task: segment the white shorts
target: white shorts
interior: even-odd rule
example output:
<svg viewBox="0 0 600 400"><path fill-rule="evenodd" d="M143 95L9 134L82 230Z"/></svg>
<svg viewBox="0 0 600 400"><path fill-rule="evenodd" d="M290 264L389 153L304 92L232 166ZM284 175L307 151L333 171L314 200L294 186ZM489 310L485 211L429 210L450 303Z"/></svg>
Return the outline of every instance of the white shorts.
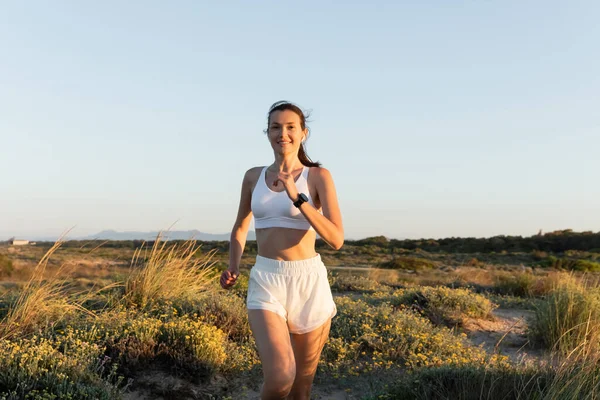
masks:
<svg viewBox="0 0 600 400"><path fill-rule="evenodd" d="M337 311L332 295L327 276L327 270L318 253L315 257L309 259L293 261L283 261L257 256L255 266L251 269L248 286L247 309L260 309L275 312L287 322L290 333L301 334L309 332L317 328L335 315Z"/></svg>

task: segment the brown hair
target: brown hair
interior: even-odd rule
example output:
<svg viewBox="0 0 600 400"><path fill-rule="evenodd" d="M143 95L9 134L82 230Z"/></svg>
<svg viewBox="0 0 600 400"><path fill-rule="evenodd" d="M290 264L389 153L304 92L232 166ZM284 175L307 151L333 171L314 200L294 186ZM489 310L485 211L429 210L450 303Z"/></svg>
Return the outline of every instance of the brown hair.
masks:
<svg viewBox="0 0 600 400"><path fill-rule="evenodd" d="M268 133L270 123L270 119L273 112L278 111L291 110L299 116L302 130L309 128L306 125L306 121L308 117L298 106L290 102L286 101L278 101L271 106L268 113L267 129L264 133ZM320 167L322 163L318 162L313 162L308 156L303 142L300 146L298 153L298 157L302 164L308 167Z"/></svg>

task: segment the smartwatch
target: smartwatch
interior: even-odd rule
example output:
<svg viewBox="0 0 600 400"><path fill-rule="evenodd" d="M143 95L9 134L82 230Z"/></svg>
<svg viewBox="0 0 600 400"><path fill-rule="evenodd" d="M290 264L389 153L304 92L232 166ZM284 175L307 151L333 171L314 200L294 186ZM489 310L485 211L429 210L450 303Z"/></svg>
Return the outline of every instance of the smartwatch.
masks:
<svg viewBox="0 0 600 400"><path fill-rule="evenodd" d="M300 207L303 203L308 202L308 198L304 193L300 193L297 200L293 202L293 205L298 208Z"/></svg>

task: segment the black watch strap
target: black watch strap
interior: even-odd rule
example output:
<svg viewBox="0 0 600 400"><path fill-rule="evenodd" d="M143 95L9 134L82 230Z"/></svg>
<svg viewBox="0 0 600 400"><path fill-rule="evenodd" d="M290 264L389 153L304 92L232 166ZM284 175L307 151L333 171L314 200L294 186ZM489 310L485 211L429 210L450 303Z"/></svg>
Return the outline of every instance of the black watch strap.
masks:
<svg viewBox="0 0 600 400"><path fill-rule="evenodd" d="M298 208L304 203L308 201L308 200L307 196L304 193L300 193L297 200L294 202L293 203L294 206Z"/></svg>

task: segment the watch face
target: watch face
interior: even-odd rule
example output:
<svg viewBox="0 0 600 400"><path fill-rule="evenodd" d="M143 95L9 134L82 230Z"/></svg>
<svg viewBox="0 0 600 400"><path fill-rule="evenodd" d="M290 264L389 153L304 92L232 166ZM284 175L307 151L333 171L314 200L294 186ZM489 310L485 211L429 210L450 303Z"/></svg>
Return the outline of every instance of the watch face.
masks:
<svg viewBox="0 0 600 400"><path fill-rule="evenodd" d="M308 202L308 197L303 193L299 193L298 199L293 203L295 207L300 207L300 205L306 202Z"/></svg>

